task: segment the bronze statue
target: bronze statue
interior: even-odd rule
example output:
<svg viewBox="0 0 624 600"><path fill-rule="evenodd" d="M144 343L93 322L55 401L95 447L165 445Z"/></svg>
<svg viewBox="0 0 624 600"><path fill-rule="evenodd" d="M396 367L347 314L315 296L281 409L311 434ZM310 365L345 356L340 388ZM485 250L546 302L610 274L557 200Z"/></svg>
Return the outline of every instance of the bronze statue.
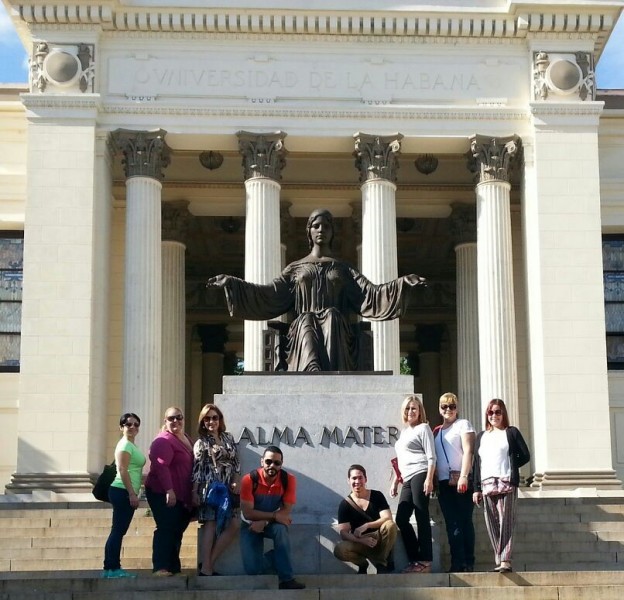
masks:
<svg viewBox="0 0 624 600"><path fill-rule="evenodd" d="M230 315L250 320L268 320L292 312L294 317L287 334L287 363L289 371L357 371L358 357L358 340L354 330L353 316L358 315L373 320L388 320L400 317L406 311L407 295L404 288L425 284L425 279L415 275L407 275L390 282L378 285L373 284L350 265L332 257L333 217L327 209L316 209L309 217L306 228L311 251L309 255L288 265L277 279L266 285L252 284L228 275L218 275L208 281L207 286L216 286L224 288Z"/></svg>

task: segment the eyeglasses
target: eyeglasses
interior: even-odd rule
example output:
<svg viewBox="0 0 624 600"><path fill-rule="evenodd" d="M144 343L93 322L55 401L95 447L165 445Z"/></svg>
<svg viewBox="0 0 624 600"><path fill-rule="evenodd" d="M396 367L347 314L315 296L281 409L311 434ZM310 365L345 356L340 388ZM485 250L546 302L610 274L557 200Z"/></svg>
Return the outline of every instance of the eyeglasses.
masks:
<svg viewBox="0 0 624 600"><path fill-rule="evenodd" d="M128 422L124 423L124 426L130 428L136 428L140 427L140 423L132 422Z"/></svg>
<svg viewBox="0 0 624 600"><path fill-rule="evenodd" d="M180 422L184 420L184 416L180 414L176 415L167 416L166 419L168 422L172 423L175 421L176 421Z"/></svg>
<svg viewBox="0 0 624 600"><path fill-rule="evenodd" d="M498 409L494 410L488 410L487 414L491 417L492 416L498 416L502 415L502 411Z"/></svg>
<svg viewBox="0 0 624 600"><path fill-rule="evenodd" d="M405 412L416 411L416 412L419 411L419 407L409 407L405 409Z"/></svg>
<svg viewBox="0 0 624 600"><path fill-rule="evenodd" d="M215 421L219 421L220 419L221 418L217 415L209 415L205 417L204 416L204 421L210 421L208 422Z"/></svg>
<svg viewBox="0 0 624 600"><path fill-rule="evenodd" d="M264 462L266 466L270 466L273 465L277 467L279 467L282 465L282 461L278 460L266 459L264 459Z"/></svg>
<svg viewBox="0 0 624 600"><path fill-rule="evenodd" d="M443 404L441 405L440 406L440 410L444 411L449 410L453 411L457 409L457 405L455 404Z"/></svg>

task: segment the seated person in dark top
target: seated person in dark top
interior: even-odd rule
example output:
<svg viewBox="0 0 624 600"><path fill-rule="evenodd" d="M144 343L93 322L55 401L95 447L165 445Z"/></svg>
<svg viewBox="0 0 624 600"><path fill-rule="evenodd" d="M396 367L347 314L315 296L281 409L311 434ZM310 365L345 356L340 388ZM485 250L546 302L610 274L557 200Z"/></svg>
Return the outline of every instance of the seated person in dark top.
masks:
<svg viewBox="0 0 624 600"><path fill-rule="evenodd" d="M341 540L334 548L334 555L340 560L354 563L358 568L358 574L367 574L369 559L380 573L390 573L394 571L392 552L398 531L385 496L380 491L366 489L367 480L366 471L362 465L354 464L348 468L348 477L351 493L340 503L338 511L338 529Z"/></svg>

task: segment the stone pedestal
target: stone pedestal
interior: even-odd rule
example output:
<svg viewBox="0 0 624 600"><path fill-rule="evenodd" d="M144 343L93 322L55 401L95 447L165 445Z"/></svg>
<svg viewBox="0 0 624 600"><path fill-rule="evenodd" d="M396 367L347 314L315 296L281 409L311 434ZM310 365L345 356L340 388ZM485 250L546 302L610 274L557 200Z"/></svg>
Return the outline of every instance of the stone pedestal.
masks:
<svg viewBox="0 0 624 600"><path fill-rule="evenodd" d="M333 557L333 548L339 537L335 530L338 504L348 494L347 469L353 463L363 464L367 471L369 488L381 490L389 501L392 512L396 512L396 499L391 499L388 494L394 443L402 428L400 408L404 396L413 392L413 377L404 375L356 374L310 374L285 372L281 374L226 376L223 381L224 394L215 395L215 402L224 413L227 428L238 442L243 474L260 466L260 459L265 447L270 444L279 445L284 455L284 468L297 477L297 498L291 529L291 540L295 573L353 573L352 568ZM219 564L225 569L242 573L239 554L228 551ZM400 539L395 545L395 558L398 568L405 566L406 560Z"/></svg>
<svg viewBox="0 0 624 600"><path fill-rule="evenodd" d="M265 446L272 444L279 446L284 454L284 467L296 476L298 482L295 518L297 523L330 524L336 516L339 502L349 491L347 483L347 468L354 463L362 464L367 470L369 487L382 490L387 496L390 474L390 460L394 455L394 443L401 430L400 406L405 395L413 392L413 377L374 374L342 375L285 373L270 375L224 376L224 393L215 397L215 402L224 412L227 428L239 443L239 450L244 473L258 466Z"/></svg>

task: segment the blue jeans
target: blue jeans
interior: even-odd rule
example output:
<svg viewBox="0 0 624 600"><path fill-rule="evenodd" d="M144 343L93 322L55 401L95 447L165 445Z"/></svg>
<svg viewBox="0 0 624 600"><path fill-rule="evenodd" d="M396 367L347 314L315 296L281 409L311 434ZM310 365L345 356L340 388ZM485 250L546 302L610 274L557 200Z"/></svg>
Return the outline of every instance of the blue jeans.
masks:
<svg viewBox="0 0 624 600"><path fill-rule="evenodd" d="M291 553L288 526L278 523L269 523L262 533L256 533L250 530L247 523L241 522L240 548L244 570L249 575L256 575L261 574L265 571L264 538L273 539L274 550L267 553L269 566L274 568L277 573L280 582L288 581L293 579L293 571L291 561Z"/></svg>
<svg viewBox="0 0 624 600"><path fill-rule="evenodd" d="M467 489L465 493L458 493L456 486L448 486L448 480L439 480L438 498L445 521L451 556L451 571L463 571L466 567L470 568L474 567L475 557L475 531L472 517L473 515L472 488Z"/></svg>
<svg viewBox="0 0 624 600"><path fill-rule="evenodd" d="M146 497L156 524L153 539L152 553L153 571L166 570L172 573L177 573L181 572L180 553L183 535L190 522L191 514L181 502L177 502L175 506L169 508L166 504L166 494L155 493L146 487Z"/></svg>
<svg viewBox="0 0 624 600"><path fill-rule="evenodd" d="M415 475L402 485L396 516L396 523L399 529L409 562L424 561L428 562L432 561L432 536L429 512L429 496L425 495L423 488L427 473L423 471ZM414 512L417 525L418 538L410 522L412 512Z"/></svg>
<svg viewBox="0 0 624 600"><path fill-rule="evenodd" d="M120 556L123 538L127 531L131 522L136 509L131 506L129 500L129 494L125 488L119 488L111 486L109 489L109 500L113 507L112 524L109 536L105 545L104 570L116 570L121 568L120 560Z"/></svg>

